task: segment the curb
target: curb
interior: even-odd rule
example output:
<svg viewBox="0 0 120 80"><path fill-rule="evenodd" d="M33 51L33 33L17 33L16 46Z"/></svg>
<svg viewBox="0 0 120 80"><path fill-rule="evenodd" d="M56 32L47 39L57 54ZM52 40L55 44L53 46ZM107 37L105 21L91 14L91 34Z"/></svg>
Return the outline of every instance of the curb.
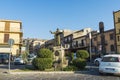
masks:
<svg viewBox="0 0 120 80"><path fill-rule="evenodd" d="M50 72L38 71L29 71L27 72L11 72L8 74L32 74L30 73L35 74L72 74L79 73L77 74L89 72L90 71L58 71Z"/></svg>

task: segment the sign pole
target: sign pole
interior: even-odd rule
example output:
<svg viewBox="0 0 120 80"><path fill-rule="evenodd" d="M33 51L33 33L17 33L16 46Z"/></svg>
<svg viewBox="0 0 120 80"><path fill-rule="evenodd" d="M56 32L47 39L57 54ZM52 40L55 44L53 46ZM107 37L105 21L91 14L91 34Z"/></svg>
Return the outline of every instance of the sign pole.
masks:
<svg viewBox="0 0 120 80"><path fill-rule="evenodd" d="M8 70L10 74L10 66L11 58L12 50L11 50L14 43L14 40L13 39L9 39L8 42L9 47L10 45L10 50L9 59Z"/></svg>
<svg viewBox="0 0 120 80"><path fill-rule="evenodd" d="M10 61L11 57L11 47L10 45L10 49L9 60L9 67L8 65L9 69L9 74L10 72L10 65L11 59Z"/></svg>

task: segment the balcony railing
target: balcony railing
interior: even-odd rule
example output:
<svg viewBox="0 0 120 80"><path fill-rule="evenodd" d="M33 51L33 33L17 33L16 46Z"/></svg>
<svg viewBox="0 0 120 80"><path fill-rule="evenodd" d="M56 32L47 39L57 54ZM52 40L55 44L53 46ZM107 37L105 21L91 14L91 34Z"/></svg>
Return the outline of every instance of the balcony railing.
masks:
<svg viewBox="0 0 120 80"><path fill-rule="evenodd" d="M102 45L101 44L100 40L99 42L97 42L98 45ZM107 43L109 42L105 41L105 45L109 44Z"/></svg>

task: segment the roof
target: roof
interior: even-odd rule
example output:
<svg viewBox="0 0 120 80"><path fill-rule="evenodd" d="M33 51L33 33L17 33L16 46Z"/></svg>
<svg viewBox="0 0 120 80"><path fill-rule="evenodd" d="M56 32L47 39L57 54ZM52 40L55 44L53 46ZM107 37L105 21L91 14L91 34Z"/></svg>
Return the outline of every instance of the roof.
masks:
<svg viewBox="0 0 120 80"><path fill-rule="evenodd" d="M120 10L116 11L113 11L113 13L115 13L120 12Z"/></svg>
<svg viewBox="0 0 120 80"><path fill-rule="evenodd" d="M109 55L105 55L104 57L120 57L120 54L107 54Z"/></svg>
<svg viewBox="0 0 120 80"><path fill-rule="evenodd" d="M0 19L0 22L17 22L21 23L23 21L17 20L10 20L4 19Z"/></svg>

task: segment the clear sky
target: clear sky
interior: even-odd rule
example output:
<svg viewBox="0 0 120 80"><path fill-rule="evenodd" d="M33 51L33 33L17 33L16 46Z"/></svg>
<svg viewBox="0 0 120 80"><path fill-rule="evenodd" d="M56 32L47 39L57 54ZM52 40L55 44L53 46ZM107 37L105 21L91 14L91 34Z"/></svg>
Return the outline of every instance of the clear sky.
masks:
<svg viewBox="0 0 120 80"><path fill-rule="evenodd" d="M106 30L114 28L113 21L113 11L115 11L120 10L120 0L0 0L0 19L19 20L21 20L23 25L22 24L24 36L24 38L33 38L48 39L52 39L53 37L53 35L48 31L55 31L57 28L62 29L80 30L84 28L89 27L93 29L93 30L97 30L99 29L98 25L100 21L103 21L105 26L105 28Z"/></svg>

